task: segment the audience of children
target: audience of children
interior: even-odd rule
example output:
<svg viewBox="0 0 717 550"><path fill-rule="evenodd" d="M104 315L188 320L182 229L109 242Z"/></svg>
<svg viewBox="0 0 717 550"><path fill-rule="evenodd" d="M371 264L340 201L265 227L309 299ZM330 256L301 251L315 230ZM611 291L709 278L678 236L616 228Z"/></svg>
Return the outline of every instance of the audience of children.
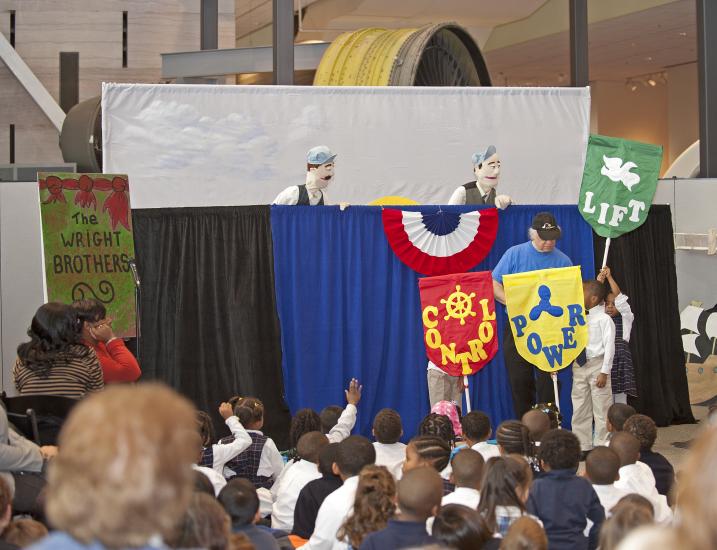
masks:
<svg viewBox="0 0 717 550"><path fill-rule="evenodd" d="M542 470L546 473L533 482L526 506L527 511L539 518L542 522L546 532L551 550L570 549L597 549L599 532L605 516L604 510L596 493L587 479L576 475L581 455L580 442L575 434L567 430L555 429L546 433L541 440L539 455ZM587 530L587 537L583 535Z"/></svg>
<svg viewBox="0 0 717 550"><path fill-rule="evenodd" d="M626 489L620 488L615 486L615 482L619 479L619 470L621 466L620 458L614 450L607 447L601 446L595 448L587 455L585 469L585 477L591 482L596 493L604 510L606 517L609 517L612 509L617 502L629 493Z"/></svg>
<svg viewBox="0 0 717 550"><path fill-rule="evenodd" d="M434 542L433 537L426 532L426 520L430 517L435 516L440 507L443 490L442 478L433 468L422 466L407 471L398 483L398 512L394 518L388 520L386 528L365 536L360 547L361 550L382 550L392 548L398 549L403 548L418 547Z"/></svg>
<svg viewBox="0 0 717 550"><path fill-rule="evenodd" d="M637 438L640 444L640 462L648 465L652 471L655 478L656 486L658 493L667 497L669 502L671 502L671 492L675 479L675 474L674 469L667 459L663 455L652 450L654 444L657 436L657 428L655 422L646 415L636 414L626 420L624 424L624 431L633 435Z"/></svg>
<svg viewBox="0 0 717 550"><path fill-rule="evenodd" d="M500 450L498 446L488 442L492 433L492 428L490 419L487 414L481 411L472 411L461 418L461 423L463 439L467 446L480 453L486 461L492 457L496 456L500 456Z"/></svg>
<svg viewBox="0 0 717 550"><path fill-rule="evenodd" d="M598 275L597 280L602 283L608 282L610 290L605 299L605 311L613 320L615 327L615 353L611 373L611 387L615 403L627 403L627 396L637 397L637 390L631 352L629 346L631 331L634 320L634 315L628 302L628 297L622 293L617 283L613 277L610 268L605 266Z"/></svg>
<svg viewBox="0 0 717 550"><path fill-rule="evenodd" d="M376 452L376 464L386 467L396 479L400 479L402 471L402 466L406 456L406 445L399 440L403 435L403 428L401 418L397 411L389 408L384 408L377 413L374 419L372 433L376 440L373 444Z"/></svg>
<svg viewBox="0 0 717 550"><path fill-rule="evenodd" d="M338 447L339 443L331 443L320 450L318 468L322 477L311 481L302 488L297 499L294 512L293 534L304 539L308 539L314 531L316 518L319 509L326 497L342 485L342 479L333 472L333 465L336 461Z"/></svg>
<svg viewBox="0 0 717 550"><path fill-rule="evenodd" d="M337 538L348 542L352 548L359 548L367 535L385 529L388 521L394 516L396 509L396 483L390 472L383 466L367 465L360 472L353 509L337 533Z"/></svg>
<svg viewBox="0 0 717 550"><path fill-rule="evenodd" d="M608 408L612 403L612 394L610 377L615 351L615 326L612 319L605 311L604 303L607 293L605 286L594 279L583 282L584 301L587 314L588 344L584 351L573 364L573 378L571 396L573 408L572 423L572 431L578 438L584 454L596 445L604 445L608 440L606 422Z"/></svg>

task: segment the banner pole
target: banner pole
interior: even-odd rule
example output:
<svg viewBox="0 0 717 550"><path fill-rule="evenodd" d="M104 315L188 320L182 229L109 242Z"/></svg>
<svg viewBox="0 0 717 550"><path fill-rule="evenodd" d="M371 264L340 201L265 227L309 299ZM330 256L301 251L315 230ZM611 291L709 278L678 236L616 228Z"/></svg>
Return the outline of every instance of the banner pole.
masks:
<svg viewBox="0 0 717 550"><path fill-rule="evenodd" d="M471 408L469 390L469 385L468 378L465 374L463 378L464 380L464 388L466 404L466 414L471 412Z"/></svg>
<svg viewBox="0 0 717 550"><path fill-rule="evenodd" d="M560 404L559 395L558 382L557 373L552 371L551 376L553 383L554 388L555 404L559 412L560 409Z"/></svg>
<svg viewBox="0 0 717 550"><path fill-rule="evenodd" d="M605 243L605 247L603 259L601 268L602 267L603 269L605 267L607 263L607 259L611 241L611 237L607 237Z"/></svg>

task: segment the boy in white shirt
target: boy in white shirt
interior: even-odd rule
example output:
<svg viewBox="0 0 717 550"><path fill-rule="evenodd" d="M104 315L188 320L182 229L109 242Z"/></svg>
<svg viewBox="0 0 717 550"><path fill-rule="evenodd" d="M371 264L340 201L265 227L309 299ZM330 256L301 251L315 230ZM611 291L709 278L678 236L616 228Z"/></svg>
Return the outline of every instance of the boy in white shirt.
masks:
<svg viewBox="0 0 717 550"><path fill-rule="evenodd" d="M609 440L606 426L607 412L612 403L612 395L610 378L615 348L615 326L611 317L605 312L604 303L607 293L606 287L594 279L583 282L585 308L587 313L588 343L584 353L573 363L573 383L571 396L573 405L572 430L580 441L583 454L592 449L594 445L603 445Z"/></svg>
<svg viewBox="0 0 717 550"><path fill-rule="evenodd" d="M406 445L399 441L403 433L401 417L397 411L389 408L384 408L377 413L374 419L372 432L376 442L373 443L376 453L376 457L375 464L385 466L396 480L400 479L402 474L402 466L406 456L405 453Z"/></svg>
<svg viewBox="0 0 717 550"><path fill-rule="evenodd" d="M605 516L608 517L612 514L611 510L621 498L629 494L625 489L616 487L615 483L619 478L620 458L616 452L608 447L601 446L595 448L587 455L585 476L589 479L605 511Z"/></svg>
<svg viewBox="0 0 717 550"><path fill-rule="evenodd" d="M293 528L294 514L297 499L303 487L311 481L320 478L321 474L317 468L320 451L329 444L327 437L319 431L313 431L302 435L297 445L297 449L300 459L287 468L271 489L272 496L274 501L271 514L272 528L291 532Z"/></svg>
<svg viewBox="0 0 717 550"><path fill-rule="evenodd" d="M441 503L442 507L448 504L460 504L476 510L480 500L480 491L485 461L479 452L469 448L465 448L456 453L451 462L452 467L452 471L450 480L456 487L455 491L444 496Z"/></svg>
<svg viewBox="0 0 717 550"><path fill-rule="evenodd" d="M219 443L213 445L214 435L214 428L212 419L205 411L197 411L197 424L202 442L202 449L197 466L213 469L218 474L223 475L223 470L226 463L238 455L252 444L252 439L240 421L234 413L231 403L222 402L219 408L219 412L232 433L233 439L230 443L225 444Z"/></svg>
<svg viewBox="0 0 717 550"><path fill-rule="evenodd" d="M362 436L352 435L340 443L337 452L337 460L334 464L334 473L343 479L343 485L338 489L326 497L319 510L316 520L314 532L308 542L299 548L307 550L346 550L350 547L346 541L339 541L336 536L339 529L353 509L356 491L358 484L358 475L364 466L374 463L376 455L374 447L369 440Z"/></svg>
<svg viewBox="0 0 717 550"><path fill-rule="evenodd" d="M487 442L490 437L492 432L491 421L487 414L481 411L472 411L461 418L461 424L464 440L468 446L482 455L484 461L488 461L490 457L500 456L500 451L497 445L493 445Z"/></svg>
<svg viewBox="0 0 717 550"><path fill-rule="evenodd" d="M640 444L639 440L630 433L623 431L614 434L610 441L610 448L614 450L620 458L619 478L614 485L631 493L636 493L648 499L652 503L656 523L670 523L673 515L665 496L658 493L656 487L655 479L651 469L646 464L639 462Z"/></svg>

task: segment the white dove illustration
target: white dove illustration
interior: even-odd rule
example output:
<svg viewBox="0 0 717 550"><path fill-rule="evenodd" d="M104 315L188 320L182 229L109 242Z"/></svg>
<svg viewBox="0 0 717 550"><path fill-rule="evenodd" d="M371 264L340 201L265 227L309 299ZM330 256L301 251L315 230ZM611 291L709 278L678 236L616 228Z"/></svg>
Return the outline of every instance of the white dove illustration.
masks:
<svg viewBox="0 0 717 550"><path fill-rule="evenodd" d="M603 155L604 166L601 169L601 174L607 177L614 182L622 182L629 191L632 191L632 187L640 182L640 176L629 171L637 166L634 162L630 161L623 164L623 159L616 157L607 157Z"/></svg>

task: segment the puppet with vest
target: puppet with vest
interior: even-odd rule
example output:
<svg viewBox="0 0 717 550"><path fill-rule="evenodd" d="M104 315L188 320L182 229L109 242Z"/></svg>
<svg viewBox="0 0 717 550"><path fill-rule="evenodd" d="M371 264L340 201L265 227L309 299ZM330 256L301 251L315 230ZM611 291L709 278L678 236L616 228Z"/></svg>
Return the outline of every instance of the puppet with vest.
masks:
<svg viewBox="0 0 717 550"><path fill-rule="evenodd" d="M448 204L455 205L475 204L480 205L493 205L505 210L513 202L509 195L497 195L496 190L499 181L501 165L495 146L491 145L484 150L472 155L473 168L476 179L457 188L449 199Z"/></svg>
<svg viewBox="0 0 717 550"><path fill-rule="evenodd" d="M334 160L336 156L327 146L320 145L309 150L307 154L307 171L305 184L292 186L285 189L274 199L273 204L288 205L325 205L324 191L334 178Z"/></svg>

